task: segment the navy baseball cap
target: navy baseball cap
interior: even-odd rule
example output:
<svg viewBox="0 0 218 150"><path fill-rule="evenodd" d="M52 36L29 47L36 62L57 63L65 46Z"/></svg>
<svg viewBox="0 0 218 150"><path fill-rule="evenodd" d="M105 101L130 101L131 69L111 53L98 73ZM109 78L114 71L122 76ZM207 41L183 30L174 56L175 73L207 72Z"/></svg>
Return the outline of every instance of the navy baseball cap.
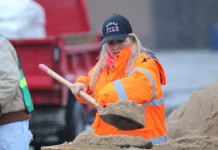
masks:
<svg viewBox="0 0 218 150"><path fill-rule="evenodd" d="M132 28L128 19L122 16L117 14L113 14L113 15L107 18L103 24L102 28L103 38L101 43L104 44L106 42L113 40L125 40L129 33L132 33Z"/></svg>

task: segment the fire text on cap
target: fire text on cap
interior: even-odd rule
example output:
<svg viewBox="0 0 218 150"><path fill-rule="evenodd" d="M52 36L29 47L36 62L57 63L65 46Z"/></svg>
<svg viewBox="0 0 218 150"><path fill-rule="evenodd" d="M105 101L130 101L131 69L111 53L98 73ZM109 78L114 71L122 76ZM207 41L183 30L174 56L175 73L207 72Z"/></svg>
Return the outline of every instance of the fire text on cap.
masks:
<svg viewBox="0 0 218 150"><path fill-rule="evenodd" d="M114 22L109 22L106 26L106 30L107 32L106 33L116 32L120 30L119 29L118 23Z"/></svg>

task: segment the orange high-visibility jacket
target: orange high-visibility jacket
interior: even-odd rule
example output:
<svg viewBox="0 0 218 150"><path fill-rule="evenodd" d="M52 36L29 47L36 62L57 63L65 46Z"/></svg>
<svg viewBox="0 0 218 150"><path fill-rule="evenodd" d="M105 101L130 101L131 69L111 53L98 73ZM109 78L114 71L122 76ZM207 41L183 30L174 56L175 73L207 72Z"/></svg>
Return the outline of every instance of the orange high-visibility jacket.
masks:
<svg viewBox="0 0 218 150"><path fill-rule="evenodd" d="M94 128L94 132L98 135L120 135L122 134L134 136L141 136L149 140L154 144L159 144L164 142L168 139L166 138L165 115L165 109L163 93L161 85L166 83L165 73L161 65L157 59L153 58L148 54L143 53L139 55L134 64L130 72L126 73L128 59L130 55L132 50L132 46L129 46L121 51L116 57L114 61L114 70L106 67L101 70L100 75L95 84L92 93L97 102L98 103L103 106L106 106L110 103L114 103L120 100L134 100L136 103L141 104L145 107L145 120L146 124L144 128L140 129L130 130L124 131L117 128L111 125L106 123L100 118L98 113L96 114L96 118L92 126ZM89 73L89 77L81 76L77 78L76 82L84 82L89 88L89 81L91 74L92 76L93 68ZM82 102L85 100L78 99Z"/></svg>

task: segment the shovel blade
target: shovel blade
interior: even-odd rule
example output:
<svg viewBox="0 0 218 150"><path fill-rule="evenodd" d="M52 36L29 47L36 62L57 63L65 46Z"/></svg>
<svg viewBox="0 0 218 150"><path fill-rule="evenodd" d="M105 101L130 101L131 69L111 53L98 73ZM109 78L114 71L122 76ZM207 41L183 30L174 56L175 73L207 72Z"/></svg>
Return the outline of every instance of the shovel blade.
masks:
<svg viewBox="0 0 218 150"><path fill-rule="evenodd" d="M100 114L101 119L107 123L112 125L116 127L121 130L132 130L137 129L144 128L144 124L141 123L136 121L137 120L133 120L133 119L118 115L114 114Z"/></svg>

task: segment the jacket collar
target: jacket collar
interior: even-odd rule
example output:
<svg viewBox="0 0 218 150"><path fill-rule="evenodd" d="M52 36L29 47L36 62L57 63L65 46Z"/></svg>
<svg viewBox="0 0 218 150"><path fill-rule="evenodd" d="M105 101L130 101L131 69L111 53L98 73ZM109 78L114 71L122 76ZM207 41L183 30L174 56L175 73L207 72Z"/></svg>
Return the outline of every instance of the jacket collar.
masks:
<svg viewBox="0 0 218 150"><path fill-rule="evenodd" d="M121 65L126 65L128 63L129 57L131 54L133 45L131 45L121 50L119 54L117 54L117 55L114 59L114 67L116 68L120 66Z"/></svg>

